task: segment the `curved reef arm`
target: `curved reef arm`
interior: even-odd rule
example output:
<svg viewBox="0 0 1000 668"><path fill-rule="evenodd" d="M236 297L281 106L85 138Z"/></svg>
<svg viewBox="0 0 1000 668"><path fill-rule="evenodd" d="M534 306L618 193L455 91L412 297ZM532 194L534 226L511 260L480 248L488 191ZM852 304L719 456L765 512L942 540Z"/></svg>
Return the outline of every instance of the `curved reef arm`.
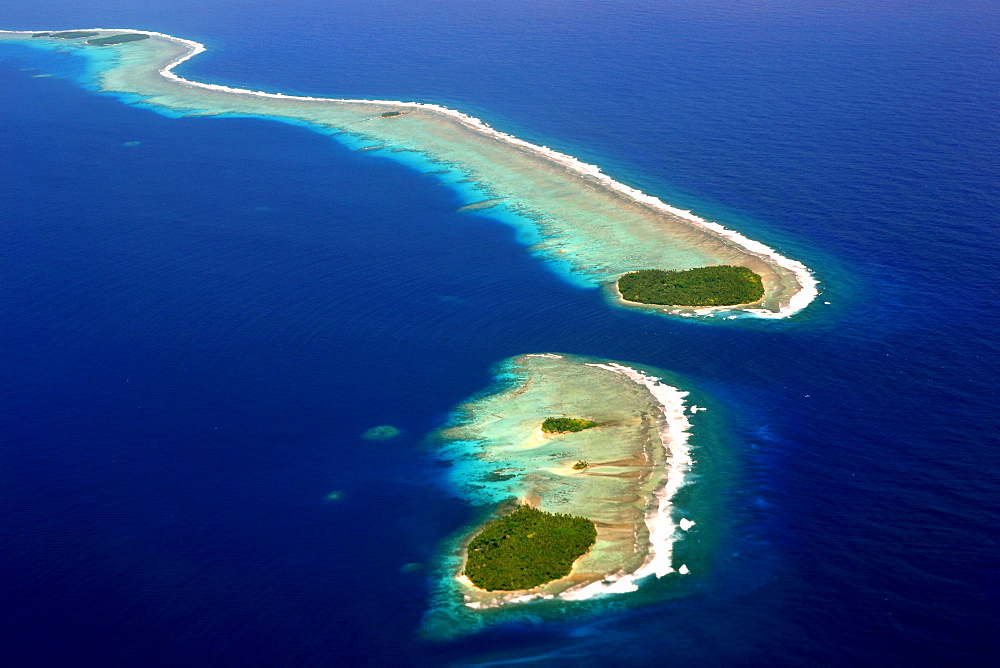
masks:
<svg viewBox="0 0 1000 668"><path fill-rule="evenodd" d="M606 287L609 298L618 305L658 313L711 314L721 310L738 311L768 318L789 316L807 306L818 294L816 282L806 266L734 231L674 207L604 175L598 167L499 131L478 119L440 105L401 101L320 98L248 90L189 80L175 73L178 66L206 49L202 44L156 32L113 29L91 29L65 33L86 35L95 45L76 39L56 38L53 33L0 31L0 40L27 40L89 55L100 54L95 75L100 90L140 98L143 104L174 113L217 115L254 115L298 122L337 136L339 140L445 174L440 178L461 191L473 206L462 207L515 226L532 251L572 283L589 287ZM623 273L644 269L682 270L715 265L743 265L762 277L765 294L757 303L711 308L662 308L617 299L614 284Z"/></svg>

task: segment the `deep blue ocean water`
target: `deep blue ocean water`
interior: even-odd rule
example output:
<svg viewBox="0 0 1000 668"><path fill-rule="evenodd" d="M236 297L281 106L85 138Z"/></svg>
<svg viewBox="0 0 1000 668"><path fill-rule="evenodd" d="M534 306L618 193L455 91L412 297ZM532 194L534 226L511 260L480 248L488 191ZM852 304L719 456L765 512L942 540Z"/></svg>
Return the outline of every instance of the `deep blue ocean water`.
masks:
<svg viewBox="0 0 1000 668"><path fill-rule="evenodd" d="M525 253L511 230L484 217L458 213L459 195L391 160L355 152L306 129L255 119L168 118L80 88L83 64L67 56L0 45L0 470L1 660L7 665L460 665L509 660L558 665L993 665L999 658L997 377L997 203L1000 199L1000 10L989 2L595 2L329 2L237 3L215 0L125 6L106 0L7 1L0 10L2 29L135 27L198 39L212 50L182 68L190 78L286 92L435 101L472 113L505 130L599 164L615 177L765 241L814 268L825 289L818 303L790 322L708 324L660 319L609 308L598 293L569 286ZM660 366L680 374L719 405L729 459L718 494L725 509L712 569L678 599L581 621L504 627L445 644L420 640L416 631L431 596L427 573L402 566L433 563L441 542L477 513L450 492L423 441L454 405L488 385L491 364L510 355L546 349ZM404 430L397 440L365 441L363 431L385 423Z"/></svg>

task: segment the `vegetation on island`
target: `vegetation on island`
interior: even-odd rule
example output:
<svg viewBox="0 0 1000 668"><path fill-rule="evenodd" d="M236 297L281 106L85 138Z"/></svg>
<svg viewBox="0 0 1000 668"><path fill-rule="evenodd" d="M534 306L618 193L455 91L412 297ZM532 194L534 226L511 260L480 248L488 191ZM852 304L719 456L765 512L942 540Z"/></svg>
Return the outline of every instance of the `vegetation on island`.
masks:
<svg viewBox="0 0 1000 668"><path fill-rule="evenodd" d="M51 33L47 32L42 32L40 33L36 33L32 35L32 38L38 38L47 37L51 36Z"/></svg>
<svg viewBox="0 0 1000 668"><path fill-rule="evenodd" d="M49 37L61 39L76 39L93 37L98 35L101 33L94 31L65 31L63 32L50 33Z"/></svg>
<svg viewBox="0 0 1000 668"><path fill-rule="evenodd" d="M121 44L148 39L149 35L134 33L128 33L87 40L86 44L91 45L97 45L104 46Z"/></svg>
<svg viewBox="0 0 1000 668"><path fill-rule="evenodd" d="M583 470L587 469L591 464L587 461L583 460L579 460L572 466L573 470Z"/></svg>
<svg viewBox="0 0 1000 668"><path fill-rule="evenodd" d="M618 279L618 289L625 300L647 304L685 306L719 306L751 303L759 300L765 295L761 277L746 267L723 265L679 271L644 270L627 273Z"/></svg>
<svg viewBox="0 0 1000 668"><path fill-rule="evenodd" d="M557 417L551 417L544 420L541 426L542 431L548 433L555 433L578 432L587 429L600 426L600 423L584 419Z"/></svg>
<svg viewBox="0 0 1000 668"><path fill-rule="evenodd" d="M512 513L485 525L469 544L465 574L477 587L489 591L507 591L528 589L569 575L574 562L588 551L596 540L596 526L590 519L568 515L547 513L523 504Z"/></svg>
<svg viewBox="0 0 1000 668"><path fill-rule="evenodd" d="M388 111L390 112L385 112L381 114L381 118L390 118L398 116L403 115L403 112L399 111Z"/></svg>

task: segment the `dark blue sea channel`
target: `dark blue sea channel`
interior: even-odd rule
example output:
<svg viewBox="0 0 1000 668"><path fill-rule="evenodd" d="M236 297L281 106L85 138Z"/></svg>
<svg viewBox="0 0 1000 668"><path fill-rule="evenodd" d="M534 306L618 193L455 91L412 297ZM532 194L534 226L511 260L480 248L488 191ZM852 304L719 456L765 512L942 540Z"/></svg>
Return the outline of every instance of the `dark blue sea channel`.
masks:
<svg viewBox="0 0 1000 668"><path fill-rule="evenodd" d="M204 81L294 93L439 102L483 118L503 130L598 164L614 177L771 245L814 268L824 292L811 308L789 321L707 323L667 320L610 308L598 292L573 288L523 250L512 229L457 208L465 202L436 180L382 156L356 152L307 129L260 119L171 118L85 89L84 63L68 55L0 44L0 601L0 661L22 666L573 665L992 665L998 660L997 482L997 203L1000 199L998 9L972 0L913 3L658 2L502 3L298 2L241 6L216 0L123 8L106 0L8 1L0 11L0 28L30 30L108 25L156 30L205 42L211 50L183 67L184 75ZM712 473L693 480L713 491L715 520L687 539L713 542L712 558L675 597L561 622L517 623L442 644L417 636L432 594L430 573L443 541L479 515L446 485L446 472L424 443L454 406L491 383L490 366L516 353L559 351L667 368L713 402ZM382 424L403 430L394 440L365 440L362 432Z"/></svg>

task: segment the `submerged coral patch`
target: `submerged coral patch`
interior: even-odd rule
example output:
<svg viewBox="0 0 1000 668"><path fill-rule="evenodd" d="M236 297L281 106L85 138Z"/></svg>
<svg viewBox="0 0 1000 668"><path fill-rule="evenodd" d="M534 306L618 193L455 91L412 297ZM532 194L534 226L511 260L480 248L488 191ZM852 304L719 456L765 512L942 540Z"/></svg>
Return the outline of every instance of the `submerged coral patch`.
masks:
<svg viewBox="0 0 1000 668"><path fill-rule="evenodd" d="M362 438L369 440L387 440L398 436L401 432L401 430L390 425L382 425L368 429L362 434Z"/></svg>

